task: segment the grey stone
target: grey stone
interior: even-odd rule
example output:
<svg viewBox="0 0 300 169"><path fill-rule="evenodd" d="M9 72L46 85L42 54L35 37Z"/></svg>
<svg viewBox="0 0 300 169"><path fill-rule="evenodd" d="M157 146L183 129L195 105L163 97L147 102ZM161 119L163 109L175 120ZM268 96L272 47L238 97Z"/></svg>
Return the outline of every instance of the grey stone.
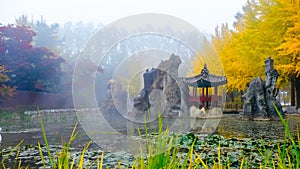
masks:
<svg viewBox="0 0 300 169"><path fill-rule="evenodd" d="M297 106L290 106L289 107L285 107L284 106L283 111L288 114L296 113L297 112L296 107Z"/></svg>
<svg viewBox="0 0 300 169"><path fill-rule="evenodd" d="M188 112L186 111L179 111L183 108L187 108L190 107L181 101L188 100L188 87L178 79L178 69L182 61L178 55L172 54L168 60L161 61L159 65L155 68L147 69L143 75L144 79L144 87L134 99L134 115L142 115L152 108L152 110L160 110L162 114L171 115L178 115L178 112ZM162 98L165 100L154 99L156 98ZM154 102L150 102L150 100L154 100ZM157 90L162 91L157 93ZM149 94L153 91L152 95Z"/></svg>
<svg viewBox="0 0 300 169"><path fill-rule="evenodd" d="M246 93L242 96L244 101L242 114L244 118L251 119L269 119L274 120L279 119L276 109L278 110L280 114L284 117L285 115L282 109L282 107L280 103L276 98L277 94L278 94L278 90L276 87L276 82L278 78L279 74L278 73L273 67L273 61L274 60L269 57L265 62L266 69L265 74L266 72L266 77L264 82L260 77L255 78L251 81L247 87Z"/></svg>

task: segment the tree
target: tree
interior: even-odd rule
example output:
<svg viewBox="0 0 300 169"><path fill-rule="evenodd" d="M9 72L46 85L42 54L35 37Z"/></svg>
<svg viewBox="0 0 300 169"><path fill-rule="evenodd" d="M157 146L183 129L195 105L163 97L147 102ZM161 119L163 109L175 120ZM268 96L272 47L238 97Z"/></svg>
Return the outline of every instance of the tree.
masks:
<svg viewBox="0 0 300 169"><path fill-rule="evenodd" d="M48 49L43 47L35 47L32 45L33 39L36 33L27 27L21 26L7 25L9 26L0 26L0 64L4 66L9 71L5 74L11 79L6 83L11 86L16 86L17 90L34 91L39 91L58 92L60 87L59 85L60 81L60 77L62 73L60 67L64 60L56 55Z"/></svg>
<svg viewBox="0 0 300 169"><path fill-rule="evenodd" d="M57 55L61 55L63 46L63 41L59 34L60 29L59 24L56 23L48 25L43 17L42 16L40 20L34 21L33 19L31 20L30 21L26 15L21 15L20 17L15 19L15 22L17 26L24 26L32 29L36 34L33 39L33 46L38 47L42 47L50 49L53 52Z"/></svg>
<svg viewBox="0 0 300 169"><path fill-rule="evenodd" d="M282 0L260 0L256 1L248 1L246 5L243 8L243 14L239 13L236 16L236 22L234 22L234 30L227 29L226 26L222 26L220 31L217 27L216 35L212 37L212 42L217 46L216 49L221 59L225 69L226 76L228 80L228 87L229 91L238 90L243 91L246 87L246 83L250 82L255 77L264 77L264 60L269 56L275 59L275 66L281 75L277 85L279 87L286 86L290 82L298 82L299 72L299 46L299 0L290 1ZM300 100L300 93L297 92L297 100ZM291 85L298 87L300 84L296 85ZM300 102L296 104L300 107Z"/></svg>
<svg viewBox="0 0 300 169"><path fill-rule="evenodd" d="M27 16L28 15L22 14L20 17L16 18L15 17L15 22L17 26L21 26L30 27L32 28L34 25L33 17L30 21Z"/></svg>
<svg viewBox="0 0 300 169"><path fill-rule="evenodd" d="M42 16L41 19L38 21L37 21L34 23L32 28L36 35L33 40L34 44L34 46L38 47L42 47L50 49L53 52L57 55L60 55L63 49L62 50L63 41L59 36L59 24L55 23L50 25L47 24L45 19Z"/></svg>
<svg viewBox="0 0 300 169"><path fill-rule="evenodd" d="M98 29L91 23L86 24L80 21L76 23L68 22L59 27L58 34L58 39L61 39L60 50L60 56L67 61L63 64L62 69L64 73L62 77L63 81L62 82L64 87L63 90L65 94L71 94L72 92L70 86L72 85L73 71L77 61L78 56L80 51L96 31ZM100 72L103 72L103 69L99 66L95 64L88 58L84 58L81 64L76 64L82 66L82 73L88 76L92 76L94 72L90 71L96 69ZM100 81L106 85L107 81ZM98 88L98 84L96 87ZM107 69L104 70L107 71Z"/></svg>
<svg viewBox="0 0 300 169"><path fill-rule="evenodd" d="M63 58L71 62L75 62L74 61L81 50L87 42L94 34L100 26L95 26L91 23L86 24L80 21L80 22L75 23L69 22L65 23L59 30L59 39L63 39L62 52L61 54Z"/></svg>
<svg viewBox="0 0 300 169"><path fill-rule="evenodd" d="M275 67L281 75L277 84L278 87L283 87L291 83L291 89L296 89L297 106L300 107L300 74L299 53L300 25L299 0L288 1L284 0L258 0L256 1L248 1L246 5L243 8L243 13L239 13L235 16L237 20L233 23L234 29L230 30L225 24L220 27L222 28L217 27L215 35L212 38L212 42L222 61L228 81L228 92L236 90L242 91L246 89L246 84L251 81L254 77L264 77L264 60L270 56L275 60ZM292 105L293 103L293 97L292 95ZM293 96L294 91L292 91Z"/></svg>
<svg viewBox="0 0 300 169"><path fill-rule="evenodd" d="M11 97L15 94L15 87L11 87L5 84L9 79L7 75L5 73L8 71L6 70L5 70L4 66L1 66L0 64L0 85L1 83L0 90L0 103L4 102L2 101Z"/></svg>
<svg viewBox="0 0 300 169"><path fill-rule="evenodd" d="M249 77L245 76L244 75L243 77L244 73L240 71L246 71L246 69L241 69L240 67L241 62L238 64L231 64L234 62L238 60L238 56L235 52L235 50L228 44L231 44L234 36L233 32L229 29L228 24L222 24L220 28L216 27L214 36L212 36L212 44L217 52L222 62L223 66L227 79L227 95L230 96L225 98L229 100L232 102L236 101L238 96L239 100L240 100L243 93L243 89L246 84ZM234 27L242 32L243 28L242 15L243 14L239 13L236 16L237 22L234 23ZM244 79L240 82L239 79Z"/></svg>
<svg viewBox="0 0 300 169"><path fill-rule="evenodd" d="M300 2L299 0L295 0L288 3L289 2L282 1L283 4L284 2L287 7L286 6L285 12L289 14L289 19L287 23L290 27L287 30L284 37L284 41L277 49L279 52L279 56L282 62L282 64L280 65L282 69L282 73L288 77L291 83L291 103L294 107L295 103L295 91L296 89L297 107L300 107Z"/></svg>

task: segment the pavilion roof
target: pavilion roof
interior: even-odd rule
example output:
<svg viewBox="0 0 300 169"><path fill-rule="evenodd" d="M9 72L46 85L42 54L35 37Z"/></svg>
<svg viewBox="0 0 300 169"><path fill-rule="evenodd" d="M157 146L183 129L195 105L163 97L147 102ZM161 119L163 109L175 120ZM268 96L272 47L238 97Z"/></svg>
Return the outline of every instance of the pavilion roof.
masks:
<svg viewBox="0 0 300 169"><path fill-rule="evenodd" d="M211 74L209 72L207 68L206 64L204 64L204 68L202 69L201 73L195 76L183 78L182 79L183 82L190 86L195 87L201 88L206 87L216 87L222 85L227 84L227 80L225 76L219 76Z"/></svg>

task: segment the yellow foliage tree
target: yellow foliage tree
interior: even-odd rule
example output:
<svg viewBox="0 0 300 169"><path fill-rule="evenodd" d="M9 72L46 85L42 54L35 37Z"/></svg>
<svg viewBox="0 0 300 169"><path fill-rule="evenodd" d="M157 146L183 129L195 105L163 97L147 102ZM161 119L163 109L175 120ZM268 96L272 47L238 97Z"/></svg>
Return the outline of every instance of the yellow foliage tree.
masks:
<svg viewBox="0 0 300 169"><path fill-rule="evenodd" d="M281 72L287 77L288 77L291 84L291 98L292 105L297 105L297 107L300 107L300 0L286 1L281 0L283 1L282 2L286 7L284 11L289 17L287 24L290 26L288 27L284 37L283 42L277 49L279 52L278 58L279 58L281 62L280 66L282 71ZM297 104L295 104L295 89L296 91L296 98Z"/></svg>
<svg viewBox="0 0 300 169"><path fill-rule="evenodd" d="M192 62L192 66L193 68L192 72L188 72L188 75L186 76L194 76L200 74L203 68L204 68L204 64L206 64L210 74L218 75L220 76L224 76L225 74L222 64L222 63L218 55L218 53L216 49L209 40L204 37L203 38L202 44L203 44L201 52L200 50L194 58ZM225 94L225 86L219 86L218 89L218 93L222 95L224 92ZM209 88L208 93L211 94L213 93L213 89L211 88ZM200 90L203 90L199 88L197 93L201 93L202 91Z"/></svg>
<svg viewBox="0 0 300 169"><path fill-rule="evenodd" d="M207 64L208 68L210 73L218 75L224 75L224 73L221 60L220 59L218 56L218 54L213 45L205 38L203 38L203 43L202 41L203 46L203 50L199 52L192 62L193 66L193 72L189 73L189 75L196 75L200 73L204 66L204 64Z"/></svg>
<svg viewBox="0 0 300 169"><path fill-rule="evenodd" d="M255 1L248 1L243 8L243 14L239 13L236 16L236 21L234 24L234 30L230 30L227 25L223 24L220 28L216 27L216 32L214 36L212 36L212 42L223 64L228 83L227 90L232 91L237 90L242 91L246 89L246 84L256 77L264 77L264 60L269 56L275 59L275 66L282 76L281 75L277 86L283 86L294 79L296 83L300 73L299 53L300 49L300 32L300 16L299 9L300 5L299 0L288 1L286 0L257 0ZM299 82L299 91L296 86L297 94L297 98L300 98L300 79Z"/></svg>

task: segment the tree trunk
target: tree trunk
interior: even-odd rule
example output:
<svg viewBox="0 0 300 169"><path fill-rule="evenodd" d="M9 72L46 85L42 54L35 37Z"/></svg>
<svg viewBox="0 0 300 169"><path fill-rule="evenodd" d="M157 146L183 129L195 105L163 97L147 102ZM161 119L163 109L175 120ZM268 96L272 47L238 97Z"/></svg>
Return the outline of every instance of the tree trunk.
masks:
<svg viewBox="0 0 300 169"><path fill-rule="evenodd" d="M234 91L230 93L231 102L234 102Z"/></svg>
<svg viewBox="0 0 300 169"><path fill-rule="evenodd" d="M291 79L291 87L290 85L291 89L291 106L295 106L295 79L293 76Z"/></svg>
<svg viewBox="0 0 300 169"><path fill-rule="evenodd" d="M244 93L243 91L240 91L240 101L243 102L243 97L241 97L245 94Z"/></svg>
<svg viewBox="0 0 300 169"><path fill-rule="evenodd" d="M296 97L296 107L299 108L300 108L300 77L299 75L296 79L295 77L295 83Z"/></svg>

